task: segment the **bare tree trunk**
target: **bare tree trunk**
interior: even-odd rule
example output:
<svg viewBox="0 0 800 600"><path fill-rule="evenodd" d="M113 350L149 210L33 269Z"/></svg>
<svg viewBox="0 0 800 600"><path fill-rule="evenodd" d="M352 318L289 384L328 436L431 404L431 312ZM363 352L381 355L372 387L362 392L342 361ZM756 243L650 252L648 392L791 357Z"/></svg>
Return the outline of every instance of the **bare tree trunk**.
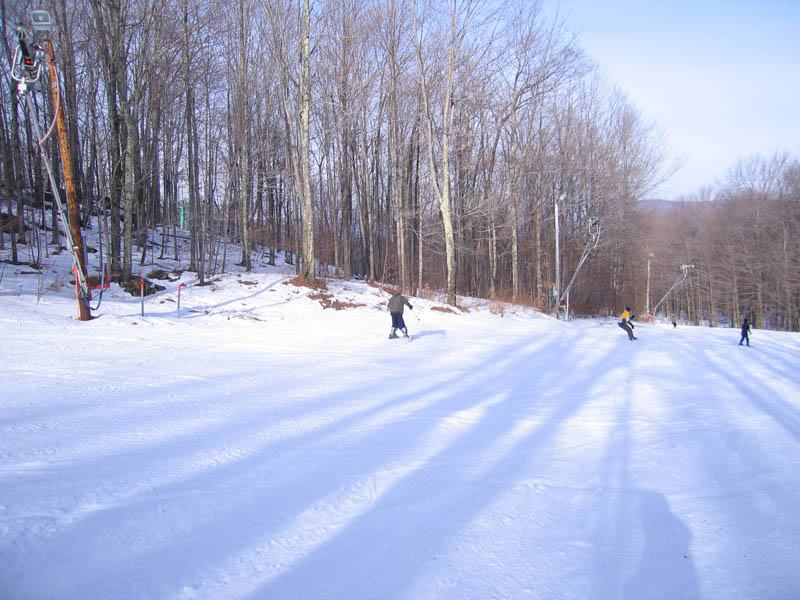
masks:
<svg viewBox="0 0 800 600"><path fill-rule="evenodd" d="M340 174L341 204L342 248L343 252L342 261L344 279L348 280L352 278L352 242L351 238L352 230L352 174L351 141L346 120L342 133Z"/></svg>
<svg viewBox="0 0 800 600"><path fill-rule="evenodd" d="M250 154L249 149L249 121L247 108L250 104L248 80L248 66L247 43L245 32L246 21L244 0L239 0L239 9L237 14L239 31L239 77L237 89L237 120L237 130L234 135L239 141L239 167L241 203L242 265L248 273L251 269L249 227L250 212L249 201L250 182L249 171Z"/></svg>
<svg viewBox="0 0 800 600"><path fill-rule="evenodd" d="M497 228L493 213L489 218L490 239L489 242L489 263L490 271L489 294L492 299L497 298L497 288L496 290L498 265L497 246L498 242L497 235Z"/></svg>
<svg viewBox="0 0 800 600"><path fill-rule="evenodd" d="M124 157L123 228L123 241L122 272L125 279L129 278L132 273L133 218L136 193L135 164L135 154L138 150L136 130L136 122L129 110L122 109L127 131L126 136L126 145Z"/></svg>
<svg viewBox="0 0 800 600"><path fill-rule="evenodd" d="M310 108L311 104L310 91L311 78L310 69L310 11L309 0L303 0L302 56L300 135L300 167L301 175L300 182L302 190L300 199L302 207L302 244L303 262L301 276L306 279L311 280L316 279L315 256L314 223L314 213L310 179L311 175L310 162Z"/></svg>
<svg viewBox="0 0 800 600"><path fill-rule="evenodd" d="M200 259L198 250L199 244L198 218L199 214L199 194L197 173L198 169L198 137L195 114L195 98L191 56L189 11L188 2L184 1L183 8L183 18L184 90L184 115L186 131L187 151L187 188L189 199L189 224L190 246L189 269L198 273L199 283L205 284L203 271L199 266Z"/></svg>
<svg viewBox="0 0 800 600"><path fill-rule="evenodd" d="M519 299L519 291L520 287L519 278L519 239L518 232L519 228L516 199L512 191L512 198L510 199L511 221L512 257L512 297L515 302Z"/></svg>

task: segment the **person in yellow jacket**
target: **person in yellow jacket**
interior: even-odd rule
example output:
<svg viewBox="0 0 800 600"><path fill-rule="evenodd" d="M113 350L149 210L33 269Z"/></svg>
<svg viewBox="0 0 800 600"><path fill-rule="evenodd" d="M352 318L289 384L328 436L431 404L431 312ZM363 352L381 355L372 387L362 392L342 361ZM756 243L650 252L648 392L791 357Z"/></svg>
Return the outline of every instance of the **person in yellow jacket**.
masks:
<svg viewBox="0 0 800 600"><path fill-rule="evenodd" d="M626 306L624 311L620 315L621 320L618 324L619 327L626 331L627 334L630 341L638 339L633 333L634 326L632 321L635 317L631 312L631 308Z"/></svg>

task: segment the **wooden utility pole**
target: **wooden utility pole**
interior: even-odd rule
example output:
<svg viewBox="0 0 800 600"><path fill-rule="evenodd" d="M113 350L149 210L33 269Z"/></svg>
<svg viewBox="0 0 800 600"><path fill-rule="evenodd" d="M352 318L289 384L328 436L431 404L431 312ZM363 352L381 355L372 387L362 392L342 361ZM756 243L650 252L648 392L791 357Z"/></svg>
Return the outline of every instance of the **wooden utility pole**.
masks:
<svg viewBox="0 0 800 600"><path fill-rule="evenodd" d="M81 288L85 286L86 269L84 255L83 241L81 236L79 211L71 155L69 151L68 138L64 113L63 104L60 100L59 80L55 65L54 51L51 40L47 40L45 48L48 58L51 90L53 102L56 112L55 118L66 190L70 234L74 250L77 255L78 265L81 272L78 276L81 283ZM79 317L81 321L91 320L91 312L86 298L82 298L85 289L78 294Z"/></svg>

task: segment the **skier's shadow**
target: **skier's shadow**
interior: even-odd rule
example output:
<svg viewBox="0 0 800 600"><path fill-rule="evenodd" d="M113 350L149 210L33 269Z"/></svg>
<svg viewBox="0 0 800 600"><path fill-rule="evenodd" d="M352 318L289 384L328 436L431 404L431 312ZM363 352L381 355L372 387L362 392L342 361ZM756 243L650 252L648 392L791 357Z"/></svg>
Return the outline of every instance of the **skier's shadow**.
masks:
<svg viewBox="0 0 800 600"><path fill-rule="evenodd" d="M413 338L419 338L434 335L443 335L447 334L445 330L440 329L438 330L429 330L423 331L413 334Z"/></svg>

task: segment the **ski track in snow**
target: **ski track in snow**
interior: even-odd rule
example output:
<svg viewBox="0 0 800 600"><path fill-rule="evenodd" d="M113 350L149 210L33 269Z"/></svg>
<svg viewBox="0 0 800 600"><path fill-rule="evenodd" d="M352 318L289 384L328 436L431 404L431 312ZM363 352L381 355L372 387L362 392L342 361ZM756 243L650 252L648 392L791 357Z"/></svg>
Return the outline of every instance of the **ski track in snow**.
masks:
<svg viewBox="0 0 800 600"><path fill-rule="evenodd" d="M737 330L639 325L635 344L607 320L561 322L527 313L496 316L483 309L452 315L431 310L435 303L414 298L415 313L405 315L414 343L388 339L387 294L360 283L330 283L334 291L366 306L342 311L324 310L278 271L222 277L210 287L184 290L180 319L175 304L177 282L148 302L144 318L137 300L113 292L94 322L77 323L68 289L38 297L24 278L3 280L0 428L0 597L4 599L275 598L682 598L800 598L800 376L796 370L799 335L756 330L751 349L737 347Z"/></svg>

